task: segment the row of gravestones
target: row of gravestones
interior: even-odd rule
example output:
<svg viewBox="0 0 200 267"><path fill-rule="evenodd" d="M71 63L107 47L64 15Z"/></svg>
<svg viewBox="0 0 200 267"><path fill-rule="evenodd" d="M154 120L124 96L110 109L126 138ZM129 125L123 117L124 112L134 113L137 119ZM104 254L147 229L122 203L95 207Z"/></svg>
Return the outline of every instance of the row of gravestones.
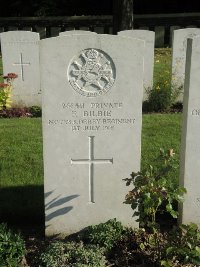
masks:
<svg viewBox="0 0 200 267"><path fill-rule="evenodd" d="M26 31L11 31L11 32L0 33L1 39L1 47L3 63L3 68L4 74L11 72L18 74L19 78L16 80L13 93L13 106L29 106L36 105L41 106L42 96L41 96L40 73L39 46L39 35L40 34ZM199 35L200 33L200 29L196 28L188 28L180 30L175 30L173 36L173 45L172 68L172 86L176 88L180 88L184 85L185 69L186 43L187 38ZM154 56L155 33L147 30L133 30L129 31L123 31L118 33L120 36L124 36L141 39L145 41L144 68L144 72L145 72L143 84L144 91L143 100L147 100L147 89L152 88L153 80ZM96 34L88 31L70 31L61 33L60 36L75 34ZM178 100L182 101L183 97L181 95Z"/></svg>
<svg viewBox="0 0 200 267"><path fill-rule="evenodd" d="M20 68L19 76L24 83L26 79L26 69L31 68L30 78L37 77L41 81L43 118L44 173L46 234L72 233L80 230L89 225L104 222L111 218L116 218L126 225L136 226L137 224L132 217L132 211L129 206L122 204L127 190L122 179L128 177L132 171L140 170L141 145L142 107L144 72L144 63L146 55L146 42L140 39L126 37L122 33L117 36L80 33L47 39L40 41L40 59L36 47L37 41L23 39L23 32L20 41L14 43L19 59L12 57L10 64L16 68ZM200 79L200 38L189 39L187 55L185 92L184 97L184 118L181 159L181 184L186 187L188 192L181 213L182 222L187 223L191 221L197 223L200 227L200 180L198 176L200 171L200 140L198 135L200 130L200 93L199 89ZM35 56L41 66L34 68L32 62ZM22 40L26 45L26 53L20 49ZM15 68L6 72L16 72ZM5 56L6 49L1 49ZM13 42L9 41L12 47Z"/></svg>
<svg viewBox="0 0 200 267"><path fill-rule="evenodd" d="M19 78L15 82L13 93L13 106L29 106L36 105L41 106L42 98L41 94L40 75L39 45L39 34L37 33L25 31L12 31L8 32L1 33L1 46L3 65L3 70L4 74L11 72L18 74ZM154 51L155 33L150 31L144 30L136 30L132 31L127 31L119 32L119 36L127 36L141 39L145 41L145 48L144 61L145 63L144 88L148 88L152 87L153 79ZM60 33L60 37L73 34L81 34L92 35L97 33L86 31L69 31Z"/></svg>

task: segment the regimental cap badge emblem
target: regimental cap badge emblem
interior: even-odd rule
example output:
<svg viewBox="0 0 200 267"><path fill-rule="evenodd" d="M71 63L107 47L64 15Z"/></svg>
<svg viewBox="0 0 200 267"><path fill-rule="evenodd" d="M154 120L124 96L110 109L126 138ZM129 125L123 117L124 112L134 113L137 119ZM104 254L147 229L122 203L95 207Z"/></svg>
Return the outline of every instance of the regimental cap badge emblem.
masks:
<svg viewBox="0 0 200 267"><path fill-rule="evenodd" d="M106 93L110 90L114 83L116 75L116 72L114 63L110 56L109 56L104 52L98 49L87 49L83 50L80 54L72 59L68 68L68 78L69 82L75 91L76 90L79 94L88 97L96 97L102 95Z"/></svg>

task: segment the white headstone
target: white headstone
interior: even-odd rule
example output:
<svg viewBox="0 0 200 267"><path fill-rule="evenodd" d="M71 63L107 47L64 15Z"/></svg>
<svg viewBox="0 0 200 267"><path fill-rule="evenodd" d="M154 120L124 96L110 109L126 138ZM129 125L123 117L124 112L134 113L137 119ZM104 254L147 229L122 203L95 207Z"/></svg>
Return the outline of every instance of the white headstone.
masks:
<svg viewBox="0 0 200 267"><path fill-rule="evenodd" d="M118 31L118 35L126 37L130 37L140 39L144 41L145 41L145 45L144 62L144 91L143 100L147 100L147 95L148 97L147 91L151 89L152 89L153 83L154 60L154 56L155 36L155 32L146 30L127 30L119 32Z"/></svg>
<svg viewBox="0 0 200 267"><path fill-rule="evenodd" d="M196 37L194 36L200 35L200 29L196 28L187 28L183 29L175 30L173 31L172 42L173 46L172 47L172 79L171 83L174 88L178 88L182 89L184 85L185 73L185 64L186 56L187 42L187 38ZM182 93L179 98L180 101L184 100L183 99L183 95ZM183 89L182 92L183 93Z"/></svg>
<svg viewBox="0 0 200 267"><path fill-rule="evenodd" d="M40 77L39 62L39 34L34 32L24 31L13 31L9 32L5 32L0 34L1 40L1 44L3 67L3 72L5 76L8 73L15 73L19 76L15 81L13 91L13 96L12 98L13 102L13 106L24 106L41 105Z"/></svg>
<svg viewBox="0 0 200 267"><path fill-rule="evenodd" d="M176 30L180 29L180 26L171 26L170 29L170 44L169 44L171 48L173 46L172 42L173 32Z"/></svg>
<svg viewBox="0 0 200 267"><path fill-rule="evenodd" d="M130 177L131 172L140 170L142 108L143 64L144 41L116 36L91 34L90 36L85 35L73 35L69 38L52 38L41 41L41 81L43 93L43 124L45 191L46 223L46 235L58 233L71 233L76 232L90 225L106 221L112 218L116 218L126 225L137 225L132 216L133 212L129 205L123 204L127 190L123 178Z"/></svg>
<svg viewBox="0 0 200 267"><path fill-rule="evenodd" d="M181 156L180 177L180 181L181 185L187 189L187 193L181 209L181 223L187 224L191 222L196 223L200 228L200 159L200 139L199 135L200 131L200 92L199 88L200 82L200 37L192 39L188 39L188 43L186 63L186 71L184 93L184 101L183 122L182 137Z"/></svg>

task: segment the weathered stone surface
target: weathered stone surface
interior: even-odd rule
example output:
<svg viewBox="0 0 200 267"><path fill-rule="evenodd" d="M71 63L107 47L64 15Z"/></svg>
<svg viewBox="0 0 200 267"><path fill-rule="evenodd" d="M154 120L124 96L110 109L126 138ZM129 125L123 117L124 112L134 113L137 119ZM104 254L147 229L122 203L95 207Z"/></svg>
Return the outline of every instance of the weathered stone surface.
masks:
<svg viewBox="0 0 200 267"><path fill-rule="evenodd" d="M144 87L143 100L146 100L148 95L148 91L152 88L153 84L153 80L154 60L154 56L155 36L155 32L146 30L126 30L124 31L118 32L118 35L128 37L130 37L143 40L145 43L144 63Z"/></svg>
<svg viewBox="0 0 200 267"><path fill-rule="evenodd" d="M185 76L185 66L186 56L187 42L187 38L196 37L194 36L200 35L200 29L198 28L187 28L183 29L173 30L172 43L172 79L171 83L174 88L178 88L183 89ZM181 93L179 99L181 102L183 99L183 90L181 90Z"/></svg>
<svg viewBox="0 0 200 267"><path fill-rule="evenodd" d="M92 224L97 224L112 218L116 218L126 225L138 225L132 216L133 212L129 205L122 204L128 189L122 179L130 176L131 172L140 170L142 107L143 63L144 41L117 36L91 34L89 37L85 35L74 35L69 38L52 38L41 41L41 81L43 93L43 120L45 192L46 222L46 235L58 233L71 233L76 232Z"/></svg>
<svg viewBox="0 0 200 267"><path fill-rule="evenodd" d="M181 155L180 178L180 184L187 189L187 193L183 204L181 210L181 216L180 221L185 224L187 224L191 222L196 223L200 228L200 175L199 177L200 169L200 140L199 136L200 128L200 92L199 88L200 82L200 37L192 39L188 39L188 43L186 65L186 71L184 93L184 100L183 123L182 136Z"/></svg>
<svg viewBox="0 0 200 267"><path fill-rule="evenodd" d="M18 77L15 81L13 92L13 106L24 106L41 105L40 75L39 66L39 34L34 32L22 31L12 31L8 32L0 33L1 41L2 57L3 65L3 70L4 74L10 73L12 72L18 74Z"/></svg>

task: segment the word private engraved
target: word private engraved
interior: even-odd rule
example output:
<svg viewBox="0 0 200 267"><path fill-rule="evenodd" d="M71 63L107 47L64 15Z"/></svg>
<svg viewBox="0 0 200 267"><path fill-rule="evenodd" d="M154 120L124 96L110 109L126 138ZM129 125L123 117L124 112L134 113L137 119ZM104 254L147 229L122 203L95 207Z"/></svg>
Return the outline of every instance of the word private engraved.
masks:
<svg viewBox="0 0 200 267"><path fill-rule="evenodd" d="M92 49L86 49L82 51L79 55L73 58L68 68L68 78L69 82L75 91L84 96L89 97L96 97L102 95L106 93L110 90L113 85L115 80L116 74L115 66L112 59L104 52L100 50L91 48Z"/></svg>

